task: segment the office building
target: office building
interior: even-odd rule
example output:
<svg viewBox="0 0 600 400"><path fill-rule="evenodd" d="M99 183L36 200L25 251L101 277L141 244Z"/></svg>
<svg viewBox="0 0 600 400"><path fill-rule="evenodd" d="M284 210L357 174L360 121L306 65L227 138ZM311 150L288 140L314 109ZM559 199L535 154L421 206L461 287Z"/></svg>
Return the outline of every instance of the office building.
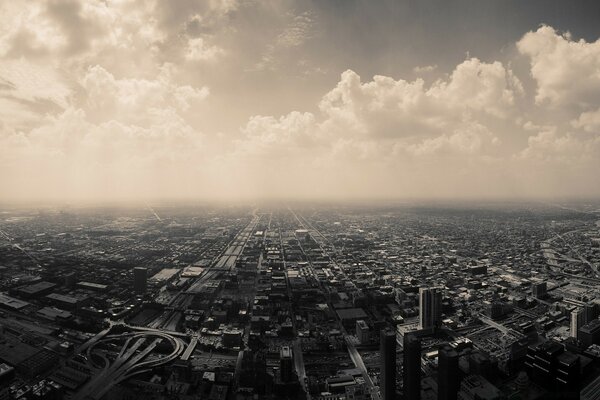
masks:
<svg viewBox="0 0 600 400"><path fill-rule="evenodd" d="M360 344L365 344L369 343L370 339L370 330L368 324L363 320L358 320L356 323L356 335L358 340Z"/></svg>
<svg viewBox="0 0 600 400"><path fill-rule="evenodd" d="M570 319L570 336L577 339L578 335L579 329L586 324L586 314L584 308L577 308L571 312Z"/></svg>
<svg viewBox="0 0 600 400"><path fill-rule="evenodd" d="M7 364L3 363L0 363L0 400L8 400L11 398L10 391L10 385L13 380L15 376L15 369Z"/></svg>
<svg viewBox="0 0 600 400"><path fill-rule="evenodd" d="M133 273L134 271L134 292L139 295L145 294L147 287L147 269L142 267L135 267Z"/></svg>
<svg viewBox="0 0 600 400"><path fill-rule="evenodd" d="M548 341L534 346L529 346L525 363L525 367L530 379L538 385L553 394L554 398L567 399L579 398L579 382L581 365L579 356L568 351L565 351L564 347L560 343L552 341Z"/></svg>
<svg viewBox="0 0 600 400"><path fill-rule="evenodd" d="M438 352L438 400L456 400L460 384L459 369L458 365L459 361L459 356L455 349L447 344L441 347Z"/></svg>
<svg viewBox="0 0 600 400"><path fill-rule="evenodd" d="M395 400L396 396L396 332L386 329L380 331L380 380L381 382L380 387L382 400Z"/></svg>
<svg viewBox="0 0 600 400"><path fill-rule="evenodd" d="M600 320L594 319L580 328L578 332L578 338L585 348L589 347L593 344L600 344Z"/></svg>
<svg viewBox="0 0 600 400"><path fill-rule="evenodd" d="M421 344L420 339L413 334L408 333L404 335L403 344L403 399L420 400L421 367Z"/></svg>
<svg viewBox="0 0 600 400"><path fill-rule="evenodd" d="M537 282L532 284L532 296L538 299L543 299L547 297L547 283L545 282Z"/></svg>
<svg viewBox="0 0 600 400"><path fill-rule="evenodd" d="M506 398L499 389L482 376L478 375L468 375L462 382L457 396L458 400L479 400L483 399L488 400L502 400Z"/></svg>
<svg viewBox="0 0 600 400"><path fill-rule="evenodd" d="M442 309L442 294L440 288L419 288L419 325L420 329L426 329L435 327L440 325L442 318L441 307Z"/></svg>
<svg viewBox="0 0 600 400"><path fill-rule="evenodd" d="M281 348L280 355L280 368L281 382L286 383L291 382L293 378L293 359L292 350L289 346L285 346Z"/></svg>

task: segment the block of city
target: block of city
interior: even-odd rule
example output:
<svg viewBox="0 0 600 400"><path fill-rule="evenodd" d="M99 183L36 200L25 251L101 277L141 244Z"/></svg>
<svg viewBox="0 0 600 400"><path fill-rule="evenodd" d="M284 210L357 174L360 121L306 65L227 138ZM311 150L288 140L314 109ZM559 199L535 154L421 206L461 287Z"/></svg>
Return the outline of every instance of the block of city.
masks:
<svg viewBox="0 0 600 400"><path fill-rule="evenodd" d="M3 207L0 216L0 399L275 399L354 400L596 399L600 390L600 203L471 202L419 204L352 204L184 205Z"/></svg>

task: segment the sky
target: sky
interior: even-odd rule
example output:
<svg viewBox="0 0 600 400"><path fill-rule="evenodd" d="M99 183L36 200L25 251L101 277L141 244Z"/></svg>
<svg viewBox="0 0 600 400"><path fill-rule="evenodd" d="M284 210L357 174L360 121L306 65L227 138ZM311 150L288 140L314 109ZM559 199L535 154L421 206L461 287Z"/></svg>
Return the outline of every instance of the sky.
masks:
<svg viewBox="0 0 600 400"><path fill-rule="evenodd" d="M515 0L468 1L464 0L311 0L201 0L140 1L132 0L13 0L0 2L0 201L68 200L238 199L549 198L587 198L600 196L600 5L597 1Z"/></svg>

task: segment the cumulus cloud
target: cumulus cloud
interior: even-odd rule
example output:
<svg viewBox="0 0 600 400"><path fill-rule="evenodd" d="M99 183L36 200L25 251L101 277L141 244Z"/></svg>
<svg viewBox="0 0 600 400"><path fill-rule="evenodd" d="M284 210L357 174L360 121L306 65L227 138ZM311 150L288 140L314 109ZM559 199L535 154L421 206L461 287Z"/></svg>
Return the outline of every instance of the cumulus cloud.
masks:
<svg viewBox="0 0 600 400"><path fill-rule="evenodd" d="M209 0L205 2L61 1L44 2L3 2L0 8L0 186L7 189L6 197L78 197L287 196L446 196L599 194L597 186L590 184L600 168L600 42L585 42L545 26L523 35L516 45L519 52L503 62L469 56L452 67L411 65L391 76L359 74L360 66L344 71L336 79L327 73L298 75L298 71L323 71L334 64L322 65L305 50L319 34L321 18L310 10L292 8L284 4ZM512 66L527 59L529 72L518 76ZM272 25L256 16L264 11L274 15ZM320 89L309 94L303 89L310 84Z"/></svg>
<svg viewBox="0 0 600 400"><path fill-rule="evenodd" d="M386 137L409 137L429 135L451 131L465 119L485 118L489 116L502 118L514 111L515 97L521 96L523 91L521 83L511 72L498 62L487 64L475 58L471 58L458 65L447 80L438 80L427 88L422 78L411 82L376 75L371 82L362 83L360 77L354 72L349 70L343 73L337 86L322 98L319 107L329 117L324 123L329 131L341 131L354 132L364 135Z"/></svg>
<svg viewBox="0 0 600 400"><path fill-rule="evenodd" d="M41 192L51 198L72 197L76 198L93 196L99 198L114 197L161 196L169 197L169 189L181 196L185 187L199 175L193 163L204 156L203 137L176 115L163 115L156 124L146 127L124 124L115 120L95 124L90 122L82 109L68 109L55 117L48 117L43 125L25 134L21 132L5 132L0 139L0 162L3 172L1 176L2 184L11 189L11 197L29 197Z"/></svg>
<svg viewBox="0 0 600 400"><path fill-rule="evenodd" d="M576 128L580 128L588 132L600 134L600 107L598 109L591 111L581 113L577 119L572 121L572 125Z"/></svg>
<svg viewBox="0 0 600 400"><path fill-rule="evenodd" d="M540 104L545 102L553 106L564 106L585 107L597 105L600 101L600 40L590 43L582 39L577 41L573 40L569 33L560 34L553 28L549 26L542 26L538 30L525 34L517 44L518 50L529 58L531 66L531 74L537 84L536 102Z"/></svg>
<svg viewBox="0 0 600 400"><path fill-rule="evenodd" d="M159 75L153 80L129 78L117 79L109 72L100 66L97 65L89 68L81 80L81 84L86 94L85 108L91 112L96 119L118 119L122 121L129 121L141 124L153 121L155 117L160 117L162 111L167 110L184 111L188 109L193 102L205 99L209 93L208 87L194 88L188 85L176 85L171 82L168 69L163 69Z"/></svg>

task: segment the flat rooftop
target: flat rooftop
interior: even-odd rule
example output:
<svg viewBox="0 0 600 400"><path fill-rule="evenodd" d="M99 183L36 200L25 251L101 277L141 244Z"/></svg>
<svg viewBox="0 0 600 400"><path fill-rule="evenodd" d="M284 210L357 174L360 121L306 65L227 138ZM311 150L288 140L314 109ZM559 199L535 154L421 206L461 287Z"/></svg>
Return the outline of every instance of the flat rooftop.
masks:
<svg viewBox="0 0 600 400"><path fill-rule="evenodd" d="M164 268L152 277L150 280L154 282L160 282L167 281L173 278L176 274L180 272L180 269L174 268Z"/></svg>
<svg viewBox="0 0 600 400"><path fill-rule="evenodd" d="M16 299L5 294L1 293L0 294L0 306L1 306L15 310L19 310L28 306L30 303Z"/></svg>
<svg viewBox="0 0 600 400"><path fill-rule="evenodd" d="M348 308L346 309L337 309L336 312L338 314L339 318L343 320L358 319L365 319L368 317L364 310L361 308Z"/></svg>

